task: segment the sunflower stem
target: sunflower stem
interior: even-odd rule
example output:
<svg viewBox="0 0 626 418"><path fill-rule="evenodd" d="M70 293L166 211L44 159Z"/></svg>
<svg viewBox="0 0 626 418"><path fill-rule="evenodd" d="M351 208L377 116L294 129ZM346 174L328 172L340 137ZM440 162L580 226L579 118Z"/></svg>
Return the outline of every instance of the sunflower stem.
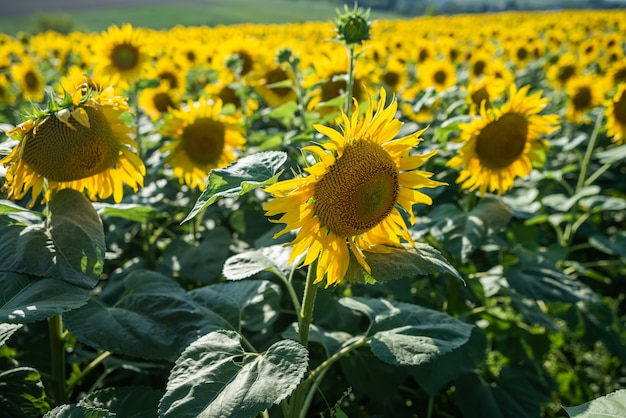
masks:
<svg viewBox="0 0 626 418"><path fill-rule="evenodd" d="M308 342L310 327L312 319L314 304L318 286L315 282L316 263L312 263L308 268L305 286L303 295L301 308L298 319L298 334L300 344L308 349ZM306 416L306 412L303 408L306 395L310 383L307 378L301 382L296 388L291 397L289 409L289 414L287 418L294 418Z"/></svg>
<svg viewBox="0 0 626 418"><path fill-rule="evenodd" d="M61 405L67 403L65 360L65 339L63 335L63 324L61 315L57 315L48 319L48 323L50 342L51 358L51 362L53 382L53 393L55 405Z"/></svg>
<svg viewBox="0 0 626 418"><path fill-rule="evenodd" d="M354 77L355 67L355 48L353 44L347 45L347 50L349 58L349 64L347 85L346 100L344 104L344 113L349 114L352 102L353 92Z"/></svg>
<svg viewBox="0 0 626 418"><path fill-rule="evenodd" d="M599 136L599 132L601 127L604 114L599 112L582 162L581 163L581 168L574 193L577 194L586 186L587 175L595 147ZM569 247L574 234L582 222L577 222L576 218L578 214L578 203L575 203L571 210L571 219L566 225L563 234L562 246Z"/></svg>

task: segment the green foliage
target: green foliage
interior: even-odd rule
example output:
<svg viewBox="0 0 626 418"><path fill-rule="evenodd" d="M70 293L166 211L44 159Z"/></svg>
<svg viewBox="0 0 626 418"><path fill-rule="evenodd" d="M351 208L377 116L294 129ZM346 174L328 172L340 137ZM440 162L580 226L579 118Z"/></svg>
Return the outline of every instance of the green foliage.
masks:
<svg viewBox="0 0 626 418"><path fill-rule="evenodd" d="M571 418L589 418L618 417L626 414L626 390L620 390L578 406L570 407L563 407Z"/></svg>
<svg viewBox="0 0 626 418"><path fill-rule="evenodd" d="M241 418L253 416L274 404L278 403L289 395L303 377L307 367L308 359L307 351L295 341L287 340L276 342L263 354L249 353L242 350L238 333L230 331L218 331L204 335L191 344L181 355L172 369L166 391L159 405L159 417L221 417L225 416Z"/></svg>

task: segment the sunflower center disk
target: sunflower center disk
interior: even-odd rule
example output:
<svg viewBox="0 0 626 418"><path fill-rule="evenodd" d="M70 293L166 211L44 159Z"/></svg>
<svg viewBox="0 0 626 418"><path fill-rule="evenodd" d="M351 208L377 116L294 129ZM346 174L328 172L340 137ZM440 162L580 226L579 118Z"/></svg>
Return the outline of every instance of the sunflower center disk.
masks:
<svg viewBox="0 0 626 418"><path fill-rule="evenodd" d="M507 167L521 156L524 150L527 139L528 131L528 123L526 119L523 115L514 112L504 114L497 120L492 122L485 126L477 136L476 147L476 153L482 165L490 169L497 170Z"/></svg>
<svg viewBox="0 0 626 418"><path fill-rule="evenodd" d="M591 106L592 101L592 97L590 88L585 86L580 89L574 96L573 101L574 106L576 110L584 110Z"/></svg>
<svg viewBox="0 0 626 418"><path fill-rule="evenodd" d="M343 154L320 180L316 183L314 195L315 212L319 218L321 224L337 235L346 237L359 235L370 230L381 222L392 210L396 204L399 190L398 172L394 161L380 145L367 141L359 141L346 147Z"/></svg>
<svg viewBox="0 0 626 418"><path fill-rule="evenodd" d="M225 127L219 122L206 118L201 118L183 129L182 140L185 151L191 160L196 163L202 165L216 164L222 154L225 142Z"/></svg>
<svg viewBox="0 0 626 418"><path fill-rule="evenodd" d="M136 67L139 61L139 52L137 48L132 45L128 44L120 44L115 46L113 50L111 55L112 61L115 67L120 70L128 70L132 69Z"/></svg>
<svg viewBox="0 0 626 418"><path fill-rule="evenodd" d="M615 119L622 125L626 125L626 93L622 93L621 97L620 98L617 102L615 102L613 111Z"/></svg>
<svg viewBox="0 0 626 418"><path fill-rule="evenodd" d="M83 107L88 116L90 128L83 126L71 116L69 120L74 129L72 129L54 116L48 117L42 124L37 127L33 136L27 139L24 148L23 160L38 174L51 180L62 182L80 180L102 172L114 166L119 158L120 145L108 121L102 111L93 107Z"/></svg>

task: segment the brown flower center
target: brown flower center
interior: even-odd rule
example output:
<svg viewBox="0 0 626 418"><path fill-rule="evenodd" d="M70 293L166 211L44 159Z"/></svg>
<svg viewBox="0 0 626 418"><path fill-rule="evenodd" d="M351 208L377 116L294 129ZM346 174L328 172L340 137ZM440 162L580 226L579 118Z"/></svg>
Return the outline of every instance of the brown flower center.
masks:
<svg viewBox="0 0 626 418"><path fill-rule="evenodd" d="M121 71L131 70L137 67L139 60L139 56L140 56L138 48L137 48L131 44L126 43L122 43L115 46L112 51L110 58L112 63L115 68Z"/></svg>
<svg viewBox="0 0 626 418"><path fill-rule="evenodd" d="M191 160L196 163L202 165L215 165L218 163L224 147L225 141L225 128L222 123L206 118L200 118L190 125L184 128L182 135L182 141L184 149Z"/></svg>
<svg viewBox="0 0 626 418"><path fill-rule="evenodd" d="M385 150L379 145L366 140L361 140L346 146L342 156L338 158L325 175L316 183L314 195L315 212L319 219L322 226L327 228L336 235L348 237L362 234L372 229L387 217L396 204L399 190L398 170L393 160Z"/></svg>
<svg viewBox="0 0 626 418"><path fill-rule="evenodd" d="M524 150L528 135L528 123L525 117L518 113L511 112L503 115L498 119L485 126L477 136L476 143L476 153L482 165L490 169L497 170L507 167L521 156Z"/></svg>
<svg viewBox="0 0 626 418"><path fill-rule="evenodd" d="M114 166L119 158L120 145L114 132L104 114L98 107L84 106L89 122L89 127L83 126L72 117L68 120L73 129L54 116L49 117L36 127L34 135L25 138L23 157L24 162L36 173L51 180L62 182L74 181L86 178L102 172Z"/></svg>

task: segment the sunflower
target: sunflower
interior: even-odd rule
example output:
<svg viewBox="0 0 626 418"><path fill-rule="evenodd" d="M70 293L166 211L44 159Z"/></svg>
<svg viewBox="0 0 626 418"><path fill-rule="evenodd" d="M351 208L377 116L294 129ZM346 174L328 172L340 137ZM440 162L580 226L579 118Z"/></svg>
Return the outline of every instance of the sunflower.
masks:
<svg viewBox="0 0 626 418"><path fill-rule="evenodd" d="M148 41L148 36L143 29L133 28L131 24L125 24L121 28L116 25L110 26L107 31L102 34L95 48L93 57L95 66L93 73L113 76L118 75L120 79L120 83L125 86L137 80L150 62L151 56Z"/></svg>
<svg viewBox="0 0 626 418"><path fill-rule="evenodd" d="M434 87L437 92L440 92L449 88L455 85L457 81L455 66L448 59L438 59L436 60L429 60L419 64L417 68L418 76L418 81L422 88Z"/></svg>
<svg viewBox="0 0 626 418"><path fill-rule="evenodd" d="M594 107L600 105L606 90L600 77L590 74L582 76L574 77L569 82L566 89L568 97L568 104L566 114L567 119L576 123L585 123L590 121L586 114Z"/></svg>
<svg viewBox="0 0 626 418"><path fill-rule="evenodd" d="M254 88L257 92L270 107L277 107L289 102L295 102L297 98L296 92L294 88L295 84L295 79L293 73L288 64L273 64L262 71L259 80L254 83Z"/></svg>
<svg viewBox="0 0 626 418"><path fill-rule="evenodd" d="M0 104L13 104L15 97L11 87L11 83L8 77L4 74L0 73Z"/></svg>
<svg viewBox="0 0 626 418"><path fill-rule="evenodd" d="M121 120L120 116L128 110L126 98L114 95L112 87L99 91L91 91L86 82L71 93L66 93L61 102L51 100L46 111L34 111L34 116L6 133L10 137L20 141L7 156L0 161L7 168L5 185L10 199L20 200L31 190L30 207L39 195L44 192L42 203L47 202L56 190L70 188L87 193L91 200L113 197L115 203L122 200L124 183L135 190L142 185L145 168L136 151L137 146L130 136L134 131Z"/></svg>
<svg viewBox="0 0 626 418"><path fill-rule="evenodd" d="M445 184L429 179L433 174L417 170L435 151L420 155L410 155L411 150L421 142L421 131L405 137L394 139L401 129L402 123L393 117L398 109L395 97L386 108L386 92L382 88L378 103L371 100L363 117L355 110L350 117L342 112L342 133L322 125L315 125L315 130L329 138L328 142L303 148L317 157L318 162L304 169L309 175L279 182L264 189L276 198L263 205L268 217L283 214L280 218L271 221L286 224L284 229L274 236L277 237L293 230L298 230L296 237L290 244L293 248L289 263L304 254L302 265L310 265L317 260L315 283L327 279L327 285L338 284L345 276L352 255L366 271L371 272L364 251L385 252L385 245L400 246L402 240L413 243L402 212L407 212L411 223L416 221L411 207L417 203L432 204L431 198L416 189L421 188L432 188ZM359 106L355 99L355 109Z"/></svg>
<svg viewBox="0 0 626 418"><path fill-rule="evenodd" d="M11 67L11 73L12 79L18 83L22 96L27 100L39 102L44 101L44 90L46 86L42 73L37 64L31 59L24 57L21 63L17 63Z"/></svg>
<svg viewBox="0 0 626 418"><path fill-rule="evenodd" d="M239 120L233 116L224 115L222 111L223 103L218 97L212 99L202 98L197 102L188 102L186 107L170 111L166 116L160 133L173 139L170 143L161 148L161 152L168 154L164 162L173 167L174 174L182 184L202 190L206 187L205 178L210 170L226 166L236 160L236 151L244 149L245 139L242 134L242 129L238 126Z"/></svg>
<svg viewBox="0 0 626 418"><path fill-rule="evenodd" d="M146 88L141 91L138 98L138 105L147 116L153 121L160 119L163 115L173 109L178 109L181 93L177 90L171 88L169 80L161 80L159 86L155 88Z"/></svg>
<svg viewBox="0 0 626 418"><path fill-rule="evenodd" d="M618 89L613 98L606 103L606 108L605 115L607 119L606 128L607 126L607 136L610 137L613 142L620 144L626 143L626 84L621 84Z"/></svg>
<svg viewBox="0 0 626 418"><path fill-rule="evenodd" d="M511 84L509 101L498 108L481 108L480 117L473 117L472 122L458 125L461 132L460 140L464 142L457 155L450 159L447 165L454 168L462 168L456 183L462 183L462 187L473 191L479 189L481 195L485 194L487 190L501 194L511 189L515 178L526 176L532 170L533 164L538 165L543 162L547 143L540 139L540 135L549 134L557 129L558 115L539 115L550 100L541 97L541 93L528 95L530 85L517 90L516 86Z"/></svg>
<svg viewBox="0 0 626 418"><path fill-rule="evenodd" d="M469 113L473 115L478 114L482 105L487 109L491 108L491 103L505 92L507 86L504 84L503 80L485 76L471 81L467 87L467 91L466 102L469 106Z"/></svg>

